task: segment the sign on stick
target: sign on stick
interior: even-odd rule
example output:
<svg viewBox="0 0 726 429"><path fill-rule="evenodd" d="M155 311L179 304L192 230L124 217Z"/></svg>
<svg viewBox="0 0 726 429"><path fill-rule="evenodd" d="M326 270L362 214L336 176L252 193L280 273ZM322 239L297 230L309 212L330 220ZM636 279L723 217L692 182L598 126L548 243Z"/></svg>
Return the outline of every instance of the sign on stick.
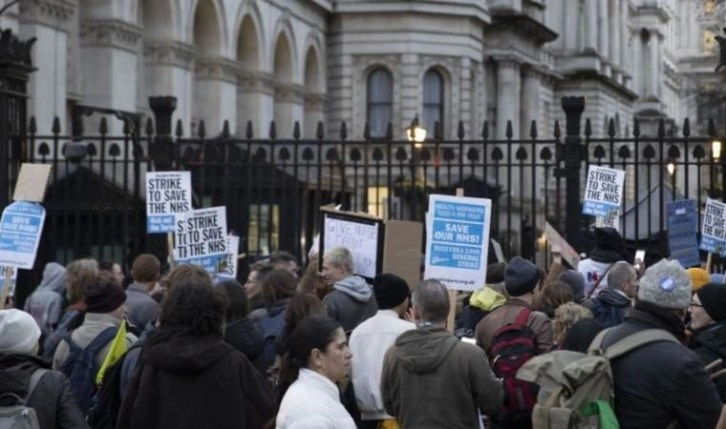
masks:
<svg viewBox="0 0 726 429"><path fill-rule="evenodd" d="M698 216L696 202L695 200L683 200L667 203L668 241L671 259L675 259L679 261L684 268L700 265L700 260L697 237L698 227Z"/></svg>
<svg viewBox="0 0 726 429"><path fill-rule="evenodd" d="M214 273L218 272L218 265L228 252L226 210L225 206L212 208L193 210L184 215L179 215L176 222L174 256L175 261L181 264L190 264L201 265L210 272Z"/></svg>
<svg viewBox="0 0 726 429"><path fill-rule="evenodd" d="M591 165L588 171L583 208L583 214L606 218L612 217L614 211L619 211L622 199L625 174L624 170L618 170L605 167Z"/></svg>
<svg viewBox="0 0 726 429"><path fill-rule="evenodd" d="M707 199L703 217L701 233L702 235L700 249L710 252L720 254L726 254L726 204L709 198Z"/></svg>
<svg viewBox="0 0 726 429"><path fill-rule="evenodd" d="M351 253L354 260L354 274L371 279L381 272L383 260L384 229L382 220L360 214L330 211L323 211L324 215L322 232L320 238L321 256L337 247L346 247Z"/></svg>
<svg viewBox="0 0 726 429"><path fill-rule="evenodd" d="M192 210L191 172L175 171L173 172L146 172L147 225L147 232L151 234L160 233L175 232L175 215L186 213Z"/></svg>
<svg viewBox="0 0 726 429"><path fill-rule="evenodd" d="M32 269L34 264L46 215L45 210L40 204L26 201L16 201L6 207L0 219L0 266L27 269Z"/></svg>
<svg viewBox="0 0 726 429"><path fill-rule="evenodd" d="M217 273L217 278L221 280L232 280L236 279L238 267L238 254L240 238L238 236L228 235L227 238L227 246L228 252L219 264L219 270Z"/></svg>

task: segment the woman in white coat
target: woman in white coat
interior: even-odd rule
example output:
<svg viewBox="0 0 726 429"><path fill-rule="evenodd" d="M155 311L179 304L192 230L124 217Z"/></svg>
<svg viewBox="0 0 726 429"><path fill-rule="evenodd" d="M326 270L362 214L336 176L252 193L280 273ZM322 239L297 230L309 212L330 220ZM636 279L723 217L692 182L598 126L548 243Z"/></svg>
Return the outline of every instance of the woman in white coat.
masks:
<svg viewBox="0 0 726 429"><path fill-rule="evenodd" d="M297 378L284 395L276 420L276 429L356 429L355 423L340 401L340 393L336 383L344 379L350 366L351 355L345 334L339 323L327 316L312 316L301 321L291 335L289 354L282 365L292 365L292 370L297 372Z"/></svg>

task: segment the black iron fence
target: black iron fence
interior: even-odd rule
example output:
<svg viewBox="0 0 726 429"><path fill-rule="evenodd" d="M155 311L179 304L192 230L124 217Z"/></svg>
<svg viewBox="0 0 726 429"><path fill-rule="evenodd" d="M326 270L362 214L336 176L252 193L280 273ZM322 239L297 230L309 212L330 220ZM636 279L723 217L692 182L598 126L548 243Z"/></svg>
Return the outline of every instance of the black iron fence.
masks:
<svg viewBox="0 0 726 429"><path fill-rule="evenodd" d="M195 207L227 206L228 229L240 236L240 253L246 253L247 259L284 249L304 259L319 224L319 207L326 204L341 205L343 210L363 211L387 218L423 221L430 193L453 193L461 187L467 196L490 198L493 202L492 237L501 243L506 255L521 254L529 258L546 258L541 236L546 221L564 234L575 248L585 252L589 246L587 231L596 220L581 214L582 185L589 163L626 169L626 186L619 227L631 247L649 249L653 255L667 255L665 202L692 197L702 207L707 196L721 198L726 177L713 126L709 136L691 136L688 120L680 127L660 121L649 135L641 131L639 120L633 120L630 135L619 135L612 120L604 137L594 136L588 119L580 132L583 98L564 98L565 134L557 121L550 136L540 136L534 122L528 137L514 140L511 123L506 124L505 139L495 139L487 122L475 134L459 124L456 140L443 139L439 128L424 142L394 140L390 124L387 138L373 141L366 132L361 139L351 139L344 123L338 136L326 136L320 123L316 140L301 139L297 123L292 136L278 136L273 122L266 136L259 136L249 123L244 136L232 136L226 123L220 133L208 133L205 124L199 124L196 136L186 137L180 123L172 130L173 97L151 99L155 120L137 121L127 117L121 135L110 135L105 118L94 133L75 129L71 136L64 135L56 119L50 135L39 135L34 119L30 121L27 135L16 136L17 146L11 153L11 177L21 162L52 163L53 181L46 199L47 221L36 265L36 281L46 261L66 262L84 256L123 261L127 268L135 254L150 250L165 259L165 237L145 234L145 171L179 169L192 171Z"/></svg>

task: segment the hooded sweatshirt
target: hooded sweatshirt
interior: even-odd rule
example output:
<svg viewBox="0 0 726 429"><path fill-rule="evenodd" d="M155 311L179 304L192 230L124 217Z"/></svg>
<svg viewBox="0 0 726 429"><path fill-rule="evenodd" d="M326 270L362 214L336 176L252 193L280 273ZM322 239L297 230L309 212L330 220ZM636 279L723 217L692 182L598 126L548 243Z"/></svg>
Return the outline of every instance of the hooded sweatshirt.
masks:
<svg viewBox="0 0 726 429"><path fill-rule="evenodd" d="M600 293L597 298L593 299L592 311L595 319L601 323L606 329L621 324L624 320L626 311L632 306L632 301L622 292L607 288Z"/></svg>
<svg viewBox="0 0 726 429"><path fill-rule="evenodd" d="M490 368L486 353L480 348L460 341L444 329L436 327L425 327L403 333L385 355L381 385L383 403L387 413L396 417L402 428L430 428L467 429L479 427L478 413L493 415L497 413L502 405L503 393L501 381L496 379Z"/></svg>
<svg viewBox="0 0 726 429"><path fill-rule="evenodd" d="M26 301L24 310L33 316L41 330L43 337L48 337L58 323L61 316L65 291L65 268L59 264L52 262L45 265L41 283Z"/></svg>
<svg viewBox="0 0 726 429"><path fill-rule="evenodd" d="M141 355L142 363L120 410L117 429L143 429L147 428L164 429L194 429L203 428L230 429L261 428L275 415L276 397L272 388L253 366L244 355L225 342L221 336L203 336L191 335L177 328L158 329L147 341Z"/></svg>
<svg viewBox="0 0 726 429"><path fill-rule="evenodd" d="M345 332L349 333L365 320L375 315L378 308L371 286L367 284L365 280L358 276L350 276L334 284L333 290L326 295L323 301L325 305L328 315L339 322L342 326Z"/></svg>
<svg viewBox="0 0 726 429"><path fill-rule="evenodd" d="M607 275L606 271L616 262L628 259L627 252L622 238L618 231L612 228L597 228L595 231L595 248L589 253L589 258L581 261L578 265L577 269L583 276L585 280L585 296L597 296L607 286ZM597 282L598 284L597 289L591 294L590 292Z"/></svg>

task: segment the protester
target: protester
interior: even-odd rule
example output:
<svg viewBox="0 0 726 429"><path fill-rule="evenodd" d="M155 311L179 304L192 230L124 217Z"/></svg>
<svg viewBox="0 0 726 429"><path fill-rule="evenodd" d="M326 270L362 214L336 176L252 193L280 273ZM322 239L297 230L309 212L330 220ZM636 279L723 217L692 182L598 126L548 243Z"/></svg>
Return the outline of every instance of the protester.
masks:
<svg viewBox="0 0 726 429"><path fill-rule="evenodd" d="M251 267L244 287L250 304L251 313L250 318L255 319L256 317L255 312L258 310L264 309L265 305L264 299L262 295L262 291L259 282L262 276L271 270L272 268L264 262L256 262Z"/></svg>
<svg viewBox="0 0 726 429"><path fill-rule="evenodd" d="M704 365L708 365L719 359L726 361L726 285L722 284L709 283L699 288L693 296L689 310L691 318L690 329L693 333L691 347ZM726 402L726 376L720 376L714 380L718 389L721 400ZM723 369L725 365L721 364L713 370L717 371Z"/></svg>
<svg viewBox="0 0 726 429"><path fill-rule="evenodd" d="M706 270L699 268L694 267L686 270L691 280L692 288L693 292L697 292L701 288L707 284L711 282L710 276Z"/></svg>
<svg viewBox="0 0 726 429"><path fill-rule="evenodd" d="M120 285L125 286L126 277L125 276L122 268L120 264L105 260L98 263L99 269L101 271L106 271L112 273Z"/></svg>
<svg viewBox="0 0 726 429"><path fill-rule="evenodd" d="M64 376L61 372L49 370L47 363L37 357L41 330L31 316L19 310L0 310L0 408L19 404L12 395L25 400L25 405L34 410L37 416L40 429L81 429L88 428L81 411L75 401Z"/></svg>
<svg viewBox="0 0 726 429"><path fill-rule="evenodd" d="M284 270L288 272L296 277L298 277L299 266L295 257L289 253L284 251L280 251L271 255L269 259L269 265L271 265L273 270Z"/></svg>
<svg viewBox="0 0 726 429"><path fill-rule="evenodd" d="M565 336L562 342L561 350L576 351L574 352L588 353L590 346L597 335L604 329L605 329L603 325L592 317L585 317L576 321L569 329L564 332Z"/></svg>
<svg viewBox="0 0 726 429"><path fill-rule="evenodd" d="M298 279L288 271L284 270L273 270L264 276L261 281L262 295L266 305L265 314L257 320L257 322L263 335L264 341L263 360L266 368L272 366L275 360L275 342L278 336L282 333L285 323L285 312L288 307L291 297L296 294L297 283Z"/></svg>
<svg viewBox="0 0 726 429"><path fill-rule="evenodd" d="M336 384L345 378L350 365L351 355L344 331L338 322L326 316L312 316L301 321L293 332L290 341L290 352L284 363L295 376L295 380L283 397L276 420L276 429L355 429L356 425L341 403L339 397L339 390Z"/></svg>
<svg viewBox="0 0 726 429"><path fill-rule="evenodd" d="M602 291L597 297L592 300L592 309L595 319L607 328L616 326L622 323L625 317L626 311L632 307L632 300L637 296L638 286L638 275L636 270L630 263L623 261L619 261L613 265L608 274L607 281L607 288Z"/></svg>
<svg viewBox="0 0 726 429"><path fill-rule="evenodd" d="M445 327L450 305L448 291L438 280L425 280L414 292L412 297L413 313L417 328L403 333L386 353L384 360L381 385L383 404L387 413L395 417L402 428L434 427L451 429L479 427L478 412L488 415L496 414L502 405L503 393L501 381L495 378L489 366L486 354L476 346L457 340Z"/></svg>
<svg viewBox="0 0 726 429"><path fill-rule="evenodd" d="M472 337L479 321L492 311L505 303L507 299L506 290L504 286L504 275L506 267L506 263L497 263L488 265L486 273L486 283L485 287L473 293L469 298L456 322L457 331L461 336Z"/></svg>
<svg viewBox="0 0 726 429"><path fill-rule="evenodd" d="M509 263L505 272L505 287L510 297L506 304L496 309L479 322L476 331L477 344L485 350L490 357L492 344L496 332L505 325L514 324L518 316L524 311L530 312L525 325L536 335L537 346L541 353L545 353L551 350L554 344L551 320L543 313L533 310L534 291L543 277L543 273L532 263L520 257L515 257Z"/></svg>
<svg viewBox="0 0 726 429"><path fill-rule="evenodd" d="M223 325L227 303L221 290L213 290L211 278L197 277L173 283L162 306L158 330L150 335L143 347L140 367L123 402L118 420L117 429L192 429L203 428L228 429L261 428L274 414L276 401L273 389L242 353L236 350L223 339Z"/></svg>
<svg viewBox="0 0 726 429"><path fill-rule="evenodd" d="M569 285L572 290L573 297L573 301L578 304L582 304L585 299L585 280L582 274L576 270L572 269L568 269L563 271L559 276L558 280L564 283Z"/></svg>
<svg viewBox="0 0 726 429"><path fill-rule="evenodd" d="M685 329L683 318L691 302L691 284L689 276L677 261L663 260L647 269L641 279L635 308L627 314L622 324L607 331L601 345L604 350L630 335L650 329L663 331L673 336L673 341L659 341L646 344L611 362L614 384L615 411L620 428L659 429L667 427L674 422L685 428L711 428L715 426L720 414L722 405L715 387L709 378L703 365L696 354L685 347Z"/></svg>
<svg viewBox="0 0 726 429"><path fill-rule="evenodd" d="M583 276L585 280L585 296L597 296L600 291L607 283L607 271L615 262L628 260L629 258L622 237L616 229L608 227L606 228L595 228L595 247L590 253L588 258L580 261L578 265L577 269ZM592 294L591 292L597 283L597 289Z"/></svg>
<svg viewBox="0 0 726 429"><path fill-rule="evenodd" d="M92 259L81 259L72 262L66 266L66 271L65 284L66 288L65 292L67 300L69 304L66 308L58 323L55 331L45 340L43 348L43 358L52 359L59 343L64 338L74 329L82 323L85 310L84 295L84 291L86 287L95 281L98 271L98 265L96 261Z"/></svg>
<svg viewBox="0 0 726 429"><path fill-rule="evenodd" d="M156 322L160 310L160 306L154 299L150 297L150 292L155 286L160 276L160 263L156 256L149 254L141 254L134 260L131 271L133 282L126 290L127 302L126 300L127 318L130 323L142 331L151 323Z"/></svg>
<svg viewBox="0 0 726 429"><path fill-rule="evenodd" d="M547 284L543 287L539 288L535 294L533 302L533 307L538 311L545 313L549 318L553 318L555 315L555 310L560 306L566 303L573 302L573 295L571 287L567 284L559 281L557 281Z"/></svg>
<svg viewBox="0 0 726 429"><path fill-rule="evenodd" d="M228 305L225 316L224 333L224 340L246 356L262 374L265 374L266 368L263 357L264 343L263 335L259 328L248 318L249 312L249 305L244 288L237 281L229 280L220 283L216 286L225 292L228 301Z"/></svg>
<svg viewBox="0 0 726 429"><path fill-rule="evenodd" d="M376 277L373 282L375 296L379 309L376 315L366 320L354 329L350 337L350 347L353 354L352 363L352 381L358 408L361 412L362 428L376 429L385 420L394 419L390 415L386 414L381 397L381 378L384 356L386 352L404 332L416 329L416 325L401 318L408 312L410 289L405 280L393 274L383 274Z"/></svg>
<svg viewBox="0 0 726 429"><path fill-rule="evenodd" d="M66 270L62 265L52 262L45 265L41 282L34 292L29 296L25 303L24 310L30 314L35 320L41 330L42 338L47 338L53 332L60 320L65 296L65 276Z"/></svg>
<svg viewBox="0 0 726 429"><path fill-rule="evenodd" d="M100 349L96 357L96 362L99 368L109 351L111 341L119 327L124 320L126 295L123 289L112 274L107 272L99 272L94 282L86 286L84 291L86 312L85 318L81 326L71 332L70 336L62 340L58 346L53 359L53 368L66 370L76 363L67 360L71 357L72 347L69 341L82 350L94 342L96 338L107 332L112 332L111 336ZM127 333L127 346L132 345L137 339L133 334Z"/></svg>
<svg viewBox="0 0 726 429"><path fill-rule="evenodd" d="M332 289L325 297L323 301L326 307L328 315L341 323L346 333L350 332L362 322L376 314L377 306L372 289L363 278L353 275L353 256L347 248L338 247L331 250L323 257L322 277L327 284L332 285Z"/></svg>
<svg viewBox="0 0 726 429"><path fill-rule="evenodd" d="M321 316L326 314L325 308L322 302L315 294L298 292L291 300L285 313L285 325L281 334L277 339L276 344L276 348L277 358L271 374L277 385L280 399L282 398L289 387L294 381L297 375L297 371L292 371L290 366L282 366L285 356L289 353L290 347L290 340L292 333L299 323L306 318L312 316Z"/></svg>
<svg viewBox="0 0 726 429"><path fill-rule="evenodd" d="M555 344L555 348L561 348L567 336L570 329L579 321L583 319L593 319L593 314L590 310L583 306L573 302L569 302L558 307L555 311L553 322L553 336Z"/></svg>
<svg viewBox="0 0 726 429"><path fill-rule="evenodd" d="M312 293L318 296L322 300L330 290L323 280L318 271L318 265L319 261L317 255L313 255L309 260L308 265L300 281L298 288L300 292Z"/></svg>

